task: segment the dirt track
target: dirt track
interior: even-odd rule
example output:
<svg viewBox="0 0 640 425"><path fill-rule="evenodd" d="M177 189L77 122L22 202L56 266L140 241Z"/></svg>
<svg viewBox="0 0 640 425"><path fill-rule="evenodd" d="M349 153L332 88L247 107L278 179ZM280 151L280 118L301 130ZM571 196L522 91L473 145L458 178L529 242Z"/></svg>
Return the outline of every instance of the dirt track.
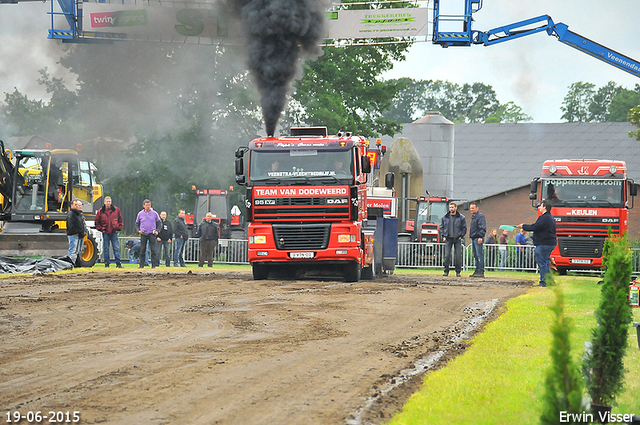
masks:
<svg viewBox="0 0 640 425"><path fill-rule="evenodd" d="M0 279L0 405L6 421L6 411L43 411L80 411L81 423L138 424L358 424L383 422L416 386L419 378L403 388L390 391L401 372L431 353L446 349L441 362L463 350L466 344L457 337L466 332L475 317L487 315L494 318L501 302L523 293L530 282L521 282L416 276L387 276L371 282L347 283L329 279L253 281L249 273L160 272L110 271Z"/></svg>

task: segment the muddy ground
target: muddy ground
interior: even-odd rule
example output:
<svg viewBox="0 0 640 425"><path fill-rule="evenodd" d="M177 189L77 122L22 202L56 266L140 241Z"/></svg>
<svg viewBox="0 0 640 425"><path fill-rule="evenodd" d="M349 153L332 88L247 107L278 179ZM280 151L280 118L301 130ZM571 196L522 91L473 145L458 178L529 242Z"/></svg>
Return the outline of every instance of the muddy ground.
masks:
<svg viewBox="0 0 640 425"><path fill-rule="evenodd" d="M436 368L466 349L465 335L478 325L497 317L504 301L525 292L531 282L502 280L396 275L352 284L328 278L253 281L249 273L192 271L167 272L163 267L157 271L97 270L81 273L0 279L0 402L4 423L7 411L79 412L81 423L136 424L383 424L417 388L423 375L411 378L411 374Z"/></svg>

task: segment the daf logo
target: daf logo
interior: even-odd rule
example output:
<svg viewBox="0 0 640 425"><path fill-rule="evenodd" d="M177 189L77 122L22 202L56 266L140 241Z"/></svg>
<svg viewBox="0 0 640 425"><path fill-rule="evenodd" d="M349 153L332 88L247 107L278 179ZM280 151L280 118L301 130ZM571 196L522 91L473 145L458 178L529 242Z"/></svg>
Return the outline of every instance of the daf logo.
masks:
<svg viewBox="0 0 640 425"><path fill-rule="evenodd" d="M337 205L348 204L348 199L344 198L328 198L326 201L327 204Z"/></svg>
<svg viewBox="0 0 640 425"><path fill-rule="evenodd" d="M602 218L602 222L605 223L615 223L619 222L619 219L617 218Z"/></svg>

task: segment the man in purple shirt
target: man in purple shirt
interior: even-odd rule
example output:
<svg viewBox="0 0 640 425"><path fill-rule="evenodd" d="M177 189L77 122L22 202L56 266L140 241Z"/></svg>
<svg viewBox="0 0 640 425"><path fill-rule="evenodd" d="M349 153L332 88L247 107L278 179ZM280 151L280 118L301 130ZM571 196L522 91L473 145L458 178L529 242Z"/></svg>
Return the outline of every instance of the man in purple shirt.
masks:
<svg viewBox="0 0 640 425"><path fill-rule="evenodd" d="M141 241L140 250L140 258L145 259L147 244L148 242L151 255L151 264L152 268L159 266L159 261L156 249L156 238L161 227L161 220L158 214L152 209L150 200L146 199L143 202L143 209L138 214L136 220L136 227L140 236ZM139 268L144 268L144 261L140 261Z"/></svg>

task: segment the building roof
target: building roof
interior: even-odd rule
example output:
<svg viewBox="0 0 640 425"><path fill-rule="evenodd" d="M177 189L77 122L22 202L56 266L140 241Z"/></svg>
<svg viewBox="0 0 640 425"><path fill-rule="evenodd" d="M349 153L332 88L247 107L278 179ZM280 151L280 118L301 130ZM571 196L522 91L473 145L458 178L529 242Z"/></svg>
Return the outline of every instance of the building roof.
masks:
<svg viewBox="0 0 640 425"><path fill-rule="evenodd" d="M455 124L454 167L454 193L456 198L472 200L479 199L529 184L532 178L540 175L543 162L549 159L613 159L626 161L629 177L640 182L640 142L629 137L628 132L637 128L628 123L531 123L505 124L496 123L492 124Z"/></svg>
<svg viewBox="0 0 640 425"><path fill-rule="evenodd" d="M628 177L640 182L640 142L629 137L628 132L638 129L629 123L516 123L464 124L456 123L454 139L454 170L453 199L478 200L529 184L533 178L540 175L543 162L550 159L605 159L627 161ZM406 124L402 135L394 136L412 139L411 125Z"/></svg>

